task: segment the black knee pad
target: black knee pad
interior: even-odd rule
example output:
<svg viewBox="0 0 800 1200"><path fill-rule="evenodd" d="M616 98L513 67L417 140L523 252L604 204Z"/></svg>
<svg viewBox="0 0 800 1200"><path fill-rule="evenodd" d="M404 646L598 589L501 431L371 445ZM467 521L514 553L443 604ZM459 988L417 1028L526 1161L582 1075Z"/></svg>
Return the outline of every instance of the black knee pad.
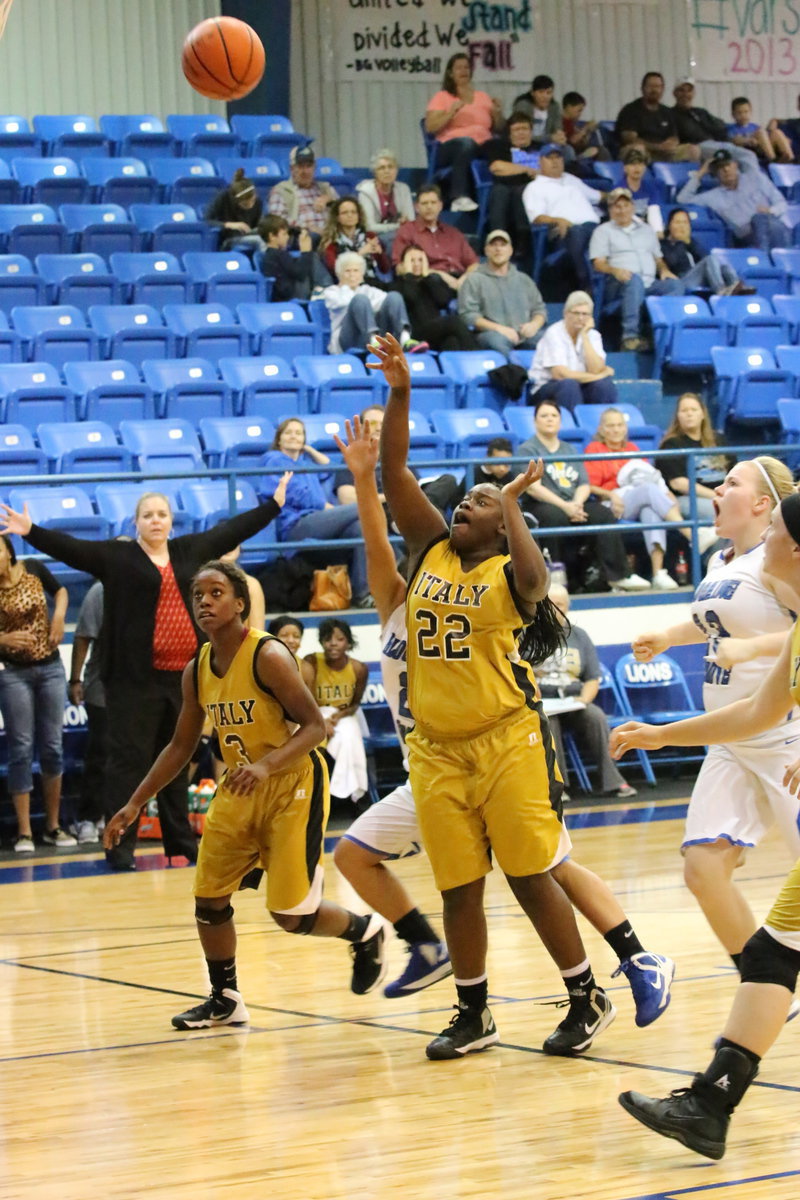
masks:
<svg viewBox="0 0 800 1200"><path fill-rule="evenodd" d="M300 916L298 924L295 928L285 931L293 934L306 936L312 933L317 921L318 914L318 910L313 913Z"/></svg>
<svg viewBox="0 0 800 1200"><path fill-rule="evenodd" d="M198 923L210 926L218 926L229 922L234 917L234 909L230 903L223 909L215 909L208 907L196 902L195 913L195 918Z"/></svg>
<svg viewBox="0 0 800 1200"><path fill-rule="evenodd" d="M742 982L775 984L786 987L790 992L794 993L800 968L800 952L789 947L778 941L763 928L759 928L755 934L750 937L741 954L740 967Z"/></svg>

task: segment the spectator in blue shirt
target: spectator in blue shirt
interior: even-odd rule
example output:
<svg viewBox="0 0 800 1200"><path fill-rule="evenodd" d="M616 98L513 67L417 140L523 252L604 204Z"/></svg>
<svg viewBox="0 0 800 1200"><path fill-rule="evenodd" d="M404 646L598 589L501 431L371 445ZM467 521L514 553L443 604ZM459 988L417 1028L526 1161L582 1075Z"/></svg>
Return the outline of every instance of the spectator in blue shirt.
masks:
<svg viewBox="0 0 800 1200"><path fill-rule="evenodd" d="M795 161L790 140L780 128L777 119L771 120L765 128L753 121L750 101L747 97L741 96L733 100L731 106L733 122L727 126L727 132L730 139L734 144L754 151L762 161L767 163L777 161L786 163Z"/></svg>

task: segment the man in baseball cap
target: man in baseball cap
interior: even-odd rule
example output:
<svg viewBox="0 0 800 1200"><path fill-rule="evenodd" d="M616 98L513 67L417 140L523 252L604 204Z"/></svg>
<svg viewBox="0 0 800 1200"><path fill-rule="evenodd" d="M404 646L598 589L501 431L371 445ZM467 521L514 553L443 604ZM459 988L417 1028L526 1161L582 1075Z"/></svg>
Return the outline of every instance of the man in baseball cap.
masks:
<svg viewBox="0 0 800 1200"><path fill-rule="evenodd" d="M296 239L298 229L305 229L311 234L315 248L326 221L328 206L338 195L328 183L315 180L315 154L311 146L294 146L290 154L290 179L279 183L269 192L268 212L287 219Z"/></svg>
<svg viewBox="0 0 800 1200"><path fill-rule="evenodd" d="M552 141L541 148L538 177L527 185L521 198L529 221L534 228L544 226L548 234L548 252L563 250L575 281L580 289L587 290L590 286L590 273L586 256L586 248L593 231L599 221L599 215L594 206L600 203L603 194L589 187L576 176L565 172L565 153L563 145Z"/></svg>
<svg viewBox="0 0 800 1200"><path fill-rule="evenodd" d="M510 359L511 350L533 348L546 321L546 307L538 288L529 275L518 270L511 262L513 247L510 235L503 229L494 229L487 235L484 247L486 262L468 275L459 290L458 297L459 314L468 326L474 329L480 346L497 351Z"/></svg>
<svg viewBox="0 0 800 1200"><path fill-rule="evenodd" d="M698 171L691 173L687 182L677 194L678 204L690 203L709 208L721 218L732 232L737 246L752 246L765 251L792 246L792 230L782 221L787 209L786 200L769 178L749 161L739 162L740 148L719 147ZM702 179L709 172L716 178L717 186L709 190L699 191Z"/></svg>

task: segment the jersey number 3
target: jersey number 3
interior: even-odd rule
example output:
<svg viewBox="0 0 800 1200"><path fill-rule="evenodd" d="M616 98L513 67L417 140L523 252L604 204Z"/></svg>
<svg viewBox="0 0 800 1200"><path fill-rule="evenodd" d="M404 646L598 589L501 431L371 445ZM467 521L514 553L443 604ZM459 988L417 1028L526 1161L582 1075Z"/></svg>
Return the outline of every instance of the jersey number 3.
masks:
<svg viewBox="0 0 800 1200"><path fill-rule="evenodd" d="M241 766L251 763L243 740L236 734L229 733L224 735L223 742L228 747L235 747L238 757L237 766Z"/></svg>
<svg viewBox="0 0 800 1200"><path fill-rule="evenodd" d="M440 619L437 614L429 610L420 609L416 614L419 625L416 636L419 656L425 658L443 658L447 660L468 660L471 656L471 649L467 640L471 633L471 625L466 615L458 613L449 613Z"/></svg>

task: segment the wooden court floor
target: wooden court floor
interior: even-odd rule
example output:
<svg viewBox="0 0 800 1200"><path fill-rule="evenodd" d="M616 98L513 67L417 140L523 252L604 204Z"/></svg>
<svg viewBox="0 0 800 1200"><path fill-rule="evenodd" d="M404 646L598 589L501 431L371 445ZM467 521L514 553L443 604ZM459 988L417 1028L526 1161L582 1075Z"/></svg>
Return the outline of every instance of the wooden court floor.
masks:
<svg viewBox="0 0 800 1200"><path fill-rule="evenodd" d="M161 858L145 850L144 869L125 877L105 875L95 855L69 855L61 867L0 865L0 1193L4 1200L73 1200L150 1197L174 1200L395 1200L641 1200L694 1195L729 1200L790 1200L800 1193L800 1020L789 1026L734 1120L726 1158L715 1165L640 1128L615 1103L618 1091L631 1087L662 1096L705 1065L735 989L735 975L681 881L677 846L682 825L672 806L648 805L646 798L619 823L574 830L575 856L604 875L623 901L642 941L679 962L671 1009L649 1030L637 1030L627 983L609 978L617 962L601 938L587 927L584 937L599 979L613 991L619 1017L582 1060L550 1059L540 1045L564 1013L550 1004L561 995L560 979L496 871L487 888L490 937L490 994L502 1045L455 1063L430 1063L424 1044L449 1021L454 996L451 979L404 1001L387 1001L380 991L359 999L349 991L349 958L345 944L290 937L274 928L264 910L263 892L238 896L239 978L253 1020L249 1031L173 1032L169 1018L207 990L192 918L191 869L160 869ZM790 864L781 845L772 839L751 855L740 876L757 914L763 916ZM398 866L422 906L440 926L440 906L423 857ZM354 899L329 862L327 894L350 904ZM390 941L390 973L402 968L402 946Z"/></svg>

